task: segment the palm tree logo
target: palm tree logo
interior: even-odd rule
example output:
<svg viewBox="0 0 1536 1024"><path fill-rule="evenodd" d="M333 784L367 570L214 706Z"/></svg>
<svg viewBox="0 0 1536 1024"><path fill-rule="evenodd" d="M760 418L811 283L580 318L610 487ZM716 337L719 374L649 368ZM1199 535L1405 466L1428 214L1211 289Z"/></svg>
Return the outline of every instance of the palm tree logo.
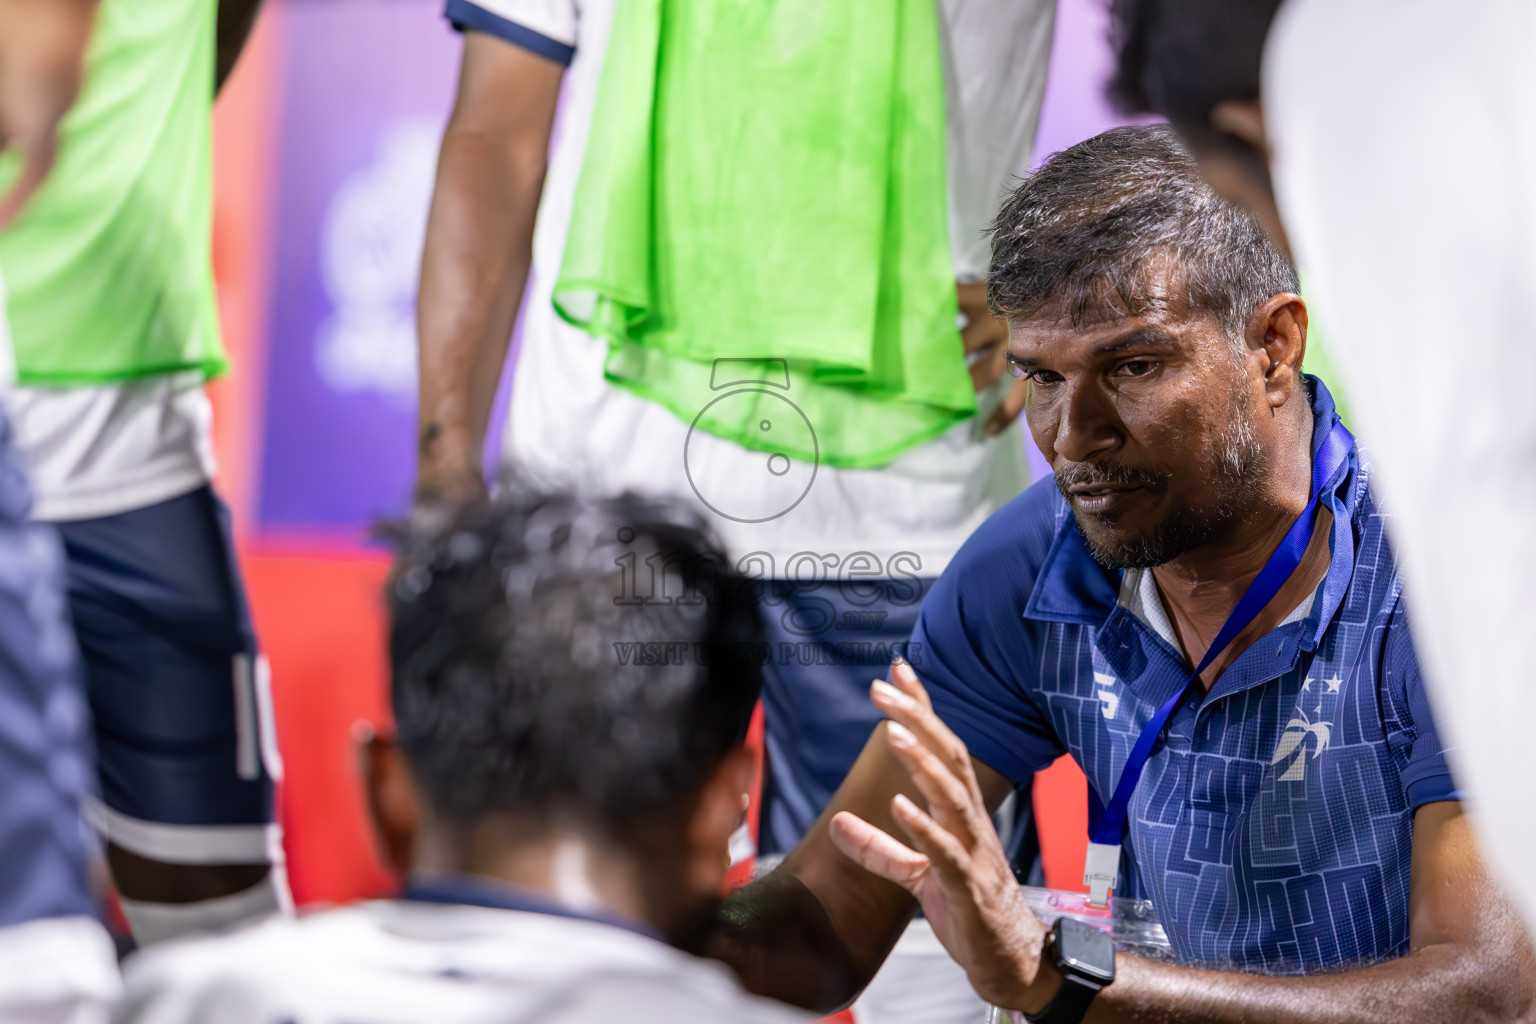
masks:
<svg viewBox="0 0 1536 1024"><path fill-rule="evenodd" d="M1316 759L1329 745L1331 737L1331 724L1321 721L1314 723L1309 721L1304 711L1297 711L1287 724L1271 762L1271 766L1281 764L1289 759L1289 763L1277 781L1303 781L1307 759L1304 755L1306 738L1310 735L1316 738L1312 759Z"/></svg>

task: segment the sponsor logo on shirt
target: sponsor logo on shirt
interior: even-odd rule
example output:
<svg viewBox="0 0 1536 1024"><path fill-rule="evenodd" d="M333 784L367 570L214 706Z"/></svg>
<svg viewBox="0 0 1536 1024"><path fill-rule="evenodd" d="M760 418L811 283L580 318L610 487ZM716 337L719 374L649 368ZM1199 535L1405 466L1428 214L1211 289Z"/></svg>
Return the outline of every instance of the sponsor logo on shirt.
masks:
<svg viewBox="0 0 1536 1024"><path fill-rule="evenodd" d="M1105 673L1095 672L1094 677L1098 692L1098 697L1101 703L1101 711L1105 720L1114 720L1117 714L1121 696L1113 690L1116 680L1114 676Z"/></svg>
<svg viewBox="0 0 1536 1024"><path fill-rule="evenodd" d="M1287 724L1270 763L1273 766L1286 765L1277 781L1294 782L1304 781L1307 761L1316 759L1327 749L1331 740L1332 723L1310 720L1305 710L1298 710ZM1334 680L1329 680L1329 692L1337 692L1337 686ZM1309 738L1313 747L1310 760L1306 755ZM1309 678L1304 684L1303 689L1308 691L1313 680ZM1321 712L1321 703L1315 711Z"/></svg>

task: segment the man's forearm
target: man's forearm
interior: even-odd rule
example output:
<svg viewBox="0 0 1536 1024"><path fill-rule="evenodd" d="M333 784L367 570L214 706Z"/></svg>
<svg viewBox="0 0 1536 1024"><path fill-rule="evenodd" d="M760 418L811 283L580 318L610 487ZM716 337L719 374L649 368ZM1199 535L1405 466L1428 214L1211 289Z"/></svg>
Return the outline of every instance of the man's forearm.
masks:
<svg viewBox="0 0 1536 1024"><path fill-rule="evenodd" d="M696 951L729 964L738 974L748 990L821 1013L835 1012L850 1003L868 981L870 972L858 970L851 954L838 935L829 914L811 890L793 875L777 872L735 892L725 902L718 927L709 935L706 947Z"/></svg>
<svg viewBox="0 0 1536 1024"><path fill-rule="evenodd" d="M443 143L425 247L418 310L420 380L419 487L425 492L446 491L455 498L456 482L478 477L485 431L530 266L532 231L543 180L544 153L510 154L505 141L450 126Z"/></svg>
<svg viewBox="0 0 1536 1024"><path fill-rule="evenodd" d="M1190 969L1126 957L1117 965L1118 980L1096 1000L1087 1019L1093 1024L1200 1022L1205 1024L1379 1024L1401 1021L1430 1024L1529 1020L1533 1013L1532 965L1518 944L1482 949L1446 944L1427 947L1400 959L1369 967L1319 976L1269 976Z"/></svg>

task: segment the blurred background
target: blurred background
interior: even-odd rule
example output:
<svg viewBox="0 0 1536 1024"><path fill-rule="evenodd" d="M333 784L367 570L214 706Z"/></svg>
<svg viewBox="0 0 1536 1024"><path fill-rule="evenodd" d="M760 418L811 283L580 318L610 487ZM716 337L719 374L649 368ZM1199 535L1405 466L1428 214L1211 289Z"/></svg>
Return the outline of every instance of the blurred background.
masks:
<svg viewBox="0 0 1536 1024"><path fill-rule="evenodd" d="M442 17L442 0L266 0L250 45L216 106L214 264L232 373L212 386L221 490L235 513L236 532L262 644L270 660L285 775L279 798L294 896L302 904L373 896L393 883L374 856L360 798L353 749L360 722L388 728L381 586L388 556L368 538L377 521L406 513L413 468L415 421L415 291L439 139L451 106L462 42ZM1102 0L1061 0L1035 161L1123 121L1102 98L1111 62ZM1086 787L1080 772L1064 758L1036 783L1035 799L1050 886L1079 889L1086 834ZM504 381L489 437L499 437L509 379ZM1036 475L1049 471L1031 449Z"/></svg>

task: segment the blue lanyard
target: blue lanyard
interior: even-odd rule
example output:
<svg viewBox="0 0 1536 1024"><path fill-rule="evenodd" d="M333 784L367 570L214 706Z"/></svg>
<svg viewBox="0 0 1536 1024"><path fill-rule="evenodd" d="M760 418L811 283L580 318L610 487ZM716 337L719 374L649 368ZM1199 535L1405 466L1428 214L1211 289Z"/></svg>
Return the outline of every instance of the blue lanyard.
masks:
<svg viewBox="0 0 1536 1024"><path fill-rule="evenodd" d="M1165 702L1147 723L1134 745L1108 806L1104 805L1090 784L1088 792L1090 842L1084 881L1090 888L1090 903L1103 907L1117 880L1121 839L1126 827L1129 803L1161 732L1184 697L1198 687L1200 674L1266 607L1297 568L1311 540L1321 494L1355 447L1355 439L1340 421L1336 421L1320 446L1313 464L1309 502L1242 597L1184 686Z"/></svg>

